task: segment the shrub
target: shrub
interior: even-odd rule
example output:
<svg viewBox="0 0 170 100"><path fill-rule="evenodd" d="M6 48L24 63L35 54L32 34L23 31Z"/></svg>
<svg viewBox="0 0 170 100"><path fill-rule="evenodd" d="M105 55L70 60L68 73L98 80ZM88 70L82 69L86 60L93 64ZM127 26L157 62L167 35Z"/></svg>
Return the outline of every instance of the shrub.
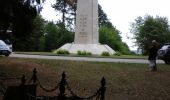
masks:
<svg viewBox="0 0 170 100"><path fill-rule="evenodd" d="M82 55L87 55L86 51L82 51L81 54Z"/></svg>
<svg viewBox="0 0 170 100"><path fill-rule="evenodd" d="M80 50L76 52L78 53L76 54L81 55L92 55L91 52L81 51Z"/></svg>
<svg viewBox="0 0 170 100"><path fill-rule="evenodd" d="M79 49L77 52L77 55L81 55L81 51Z"/></svg>
<svg viewBox="0 0 170 100"><path fill-rule="evenodd" d="M87 52L87 55L92 55L91 52Z"/></svg>
<svg viewBox="0 0 170 100"><path fill-rule="evenodd" d="M117 52L113 55L117 56L121 56L122 55L119 51L115 51Z"/></svg>
<svg viewBox="0 0 170 100"><path fill-rule="evenodd" d="M110 56L109 52L104 51L104 53L103 51L101 55L104 56Z"/></svg>
<svg viewBox="0 0 170 100"><path fill-rule="evenodd" d="M61 48L59 51L58 49L56 53L59 54L69 54L69 51L65 50L61 50Z"/></svg>

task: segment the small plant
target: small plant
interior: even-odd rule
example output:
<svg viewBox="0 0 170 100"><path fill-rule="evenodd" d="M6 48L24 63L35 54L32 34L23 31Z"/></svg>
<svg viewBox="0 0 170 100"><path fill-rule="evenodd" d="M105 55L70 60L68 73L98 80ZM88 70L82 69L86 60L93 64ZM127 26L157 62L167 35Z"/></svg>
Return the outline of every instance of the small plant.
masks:
<svg viewBox="0 0 170 100"><path fill-rule="evenodd" d="M122 55L119 51L115 51L117 52L113 55L117 56L121 56Z"/></svg>
<svg viewBox="0 0 170 100"><path fill-rule="evenodd" d="M86 51L82 51L81 54L82 55L87 55L87 52Z"/></svg>
<svg viewBox="0 0 170 100"><path fill-rule="evenodd" d="M87 52L87 55L92 55L91 52Z"/></svg>
<svg viewBox="0 0 170 100"><path fill-rule="evenodd" d="M80 50L76 52L78 53L76 54L81 55L92 55L91 52L81 51Z"/></svg>
<svg viewBox="0 0 170 100"><path fill-rule="evenodd" d="M77 55L81 55L81 51L79 49L77 52Z"/></svg>
<svg viewBox="0 0 170 100"><path fill-rule="evenodd" d="M59 51L58 49L56 53L59 54L69 54L69 51L65 50L61 50L61 48Z"/></svg>
<svg viewBox="0 0 170 100"><path fill-rule="evenodd" d="M104 51L104 53L103 51L101 55L104 56L110 56L109 52Z"/></svg>
<svg viewBox="0 0 170 100"><path fill-rule="evenodd" d="M56 55L57 51L56 49L51 51L53 52L51 53L55 53Z"/></svg>

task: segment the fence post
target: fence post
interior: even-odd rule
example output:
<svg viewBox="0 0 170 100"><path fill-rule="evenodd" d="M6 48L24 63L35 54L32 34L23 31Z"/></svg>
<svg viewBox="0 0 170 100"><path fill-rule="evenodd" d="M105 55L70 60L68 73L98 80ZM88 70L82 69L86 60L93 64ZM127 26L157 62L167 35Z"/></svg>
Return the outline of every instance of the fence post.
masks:
<svg viewBox="0 0 170 100"><path fill-rule="evenodd" d="M105 100L105 93L106 89L105 84L106 86L106 81L104 77L103 77L101 81L101 96L100 100Z"/></svg>
<svg viewBox="0 0 170 100"><path fill-rule="evenodd" d="M21 85L25 85L26 81L25 75L22 75L21 80Z"/></svg>
<svg viewBox="0 0 170 100"><path fill-rule="evenodd" d="M60 93L59 96L60 100L65 100L66 99L65 96L65 91L66 79L65 80L66 76L64 71L62 74L62 78L60 82L59 89Z"/></svg>
<svg viewBox="0 0 170 100"><path fill-rule="evenodd" d="M21 80L21 85L19 87L19 94L20 94L18 98L20 100L26 100L26 92L25 87L26 79L25 75L22 75Z"/></svg>
<svg viewBox="0 0 170 100"><path fill-rule="evenodd" d="M36 83L37 79L37 71L35 67L33 70L33 74L31 79L34 84Z"/></svg>

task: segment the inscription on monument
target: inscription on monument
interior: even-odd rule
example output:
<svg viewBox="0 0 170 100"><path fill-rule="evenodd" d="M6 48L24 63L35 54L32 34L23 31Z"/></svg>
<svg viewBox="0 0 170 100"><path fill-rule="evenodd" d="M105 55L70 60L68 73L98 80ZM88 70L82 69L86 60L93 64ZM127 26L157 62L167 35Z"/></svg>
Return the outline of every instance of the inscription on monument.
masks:
<svg viewBox="0 0 170 100"><path fill-rule="evenodd" d="M84 38L88 36L87 33L87 29L86 31L87 27L87 15L83 14L81 14L79 20L79 29L80 27L79 35L80 37L84 37Z"/></svg>

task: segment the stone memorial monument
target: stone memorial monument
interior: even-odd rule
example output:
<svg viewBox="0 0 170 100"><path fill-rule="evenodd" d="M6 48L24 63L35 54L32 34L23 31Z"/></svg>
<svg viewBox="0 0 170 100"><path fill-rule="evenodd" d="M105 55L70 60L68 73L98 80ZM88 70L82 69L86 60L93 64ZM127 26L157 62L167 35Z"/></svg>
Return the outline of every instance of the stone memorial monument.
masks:
<svg viewBox="0 0 170 100"><path fill-rule="evenodd" d="M101 52L109 52L110 54L114 54L115 52L114 50L107 45L103 45L99 44L99 40L98 25L98 0L78 0L77 3L77 11L76 22L76 26L74 42L72 43L68 43L64 45L60 48L58 49L65 50L66 50L72 53L76 54L78 50L79 51L83 51L90 52L93 54L95 54L99 55L103 53Z"/></svg>

